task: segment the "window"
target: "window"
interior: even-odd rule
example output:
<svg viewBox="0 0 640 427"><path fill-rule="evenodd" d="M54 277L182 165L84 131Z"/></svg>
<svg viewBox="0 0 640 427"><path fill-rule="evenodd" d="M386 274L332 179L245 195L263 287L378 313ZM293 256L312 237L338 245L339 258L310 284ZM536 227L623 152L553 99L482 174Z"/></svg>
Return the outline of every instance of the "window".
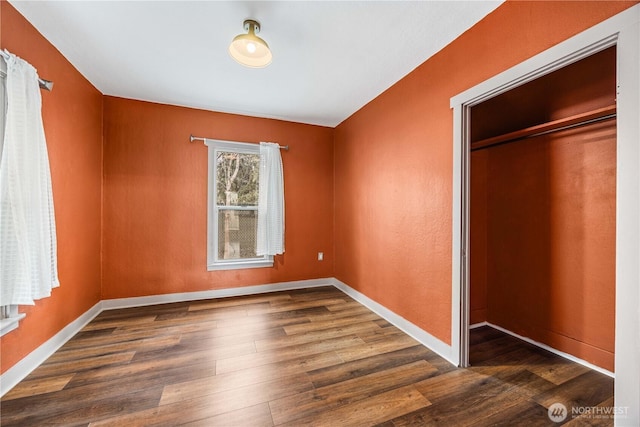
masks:
<svg viewBox="0 0 640 427"><path fill-rule="evenodd" d="M260 156L260 146L256 144L213 140L205 140L208 146L209 164L208 236L208 270L212 270L269 267L273 265L273 258L269 256L259 256L256 253L259 189Z"/></svg>

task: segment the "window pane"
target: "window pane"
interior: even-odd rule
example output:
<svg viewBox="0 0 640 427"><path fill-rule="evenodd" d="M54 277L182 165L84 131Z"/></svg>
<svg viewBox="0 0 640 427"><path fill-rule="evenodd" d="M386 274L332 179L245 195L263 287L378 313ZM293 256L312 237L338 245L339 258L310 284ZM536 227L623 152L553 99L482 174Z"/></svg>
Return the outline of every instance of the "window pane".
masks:
<svg viewBox="0 0 640 427"><path fill-rule="evenodd" d="M229 206L257 206L258 202L258 187L260 158L259 154L248 154L233 152L227 152L219 151L216 158L217 186L216 204L220 205Z"/></svg>
<svg viewBox="0 0 640 427"><path fill-rule="evenodd" d="M226 209L219 211L218 218L218 260L250 258L256 258L256 240L257 210L242 210Z"/></svg>

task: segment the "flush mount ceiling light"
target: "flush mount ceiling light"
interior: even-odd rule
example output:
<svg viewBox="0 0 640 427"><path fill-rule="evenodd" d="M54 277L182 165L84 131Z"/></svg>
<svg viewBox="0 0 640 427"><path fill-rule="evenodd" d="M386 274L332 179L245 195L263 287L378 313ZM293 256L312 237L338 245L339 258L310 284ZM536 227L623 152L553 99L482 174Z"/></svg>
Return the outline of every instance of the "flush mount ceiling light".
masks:
<svg viewBox="0 0 640 427"><path fill-rule="evenodd" d="M260 68L265 67L271 63L272 59L272 54L266 42L255 34L260 32L260 25L257 21L248 19L244 21L244 28L248 33L239 35L235 37L229 47L229 52L233 59L245 66L255 68Z"/></svg>

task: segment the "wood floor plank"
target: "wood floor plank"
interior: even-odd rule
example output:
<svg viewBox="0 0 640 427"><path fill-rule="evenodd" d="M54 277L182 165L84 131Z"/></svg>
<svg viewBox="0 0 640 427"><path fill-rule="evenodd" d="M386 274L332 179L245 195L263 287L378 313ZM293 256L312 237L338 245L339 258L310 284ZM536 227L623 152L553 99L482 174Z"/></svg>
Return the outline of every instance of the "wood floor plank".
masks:
<svg viewBox="0 0 640 427"><path fill-rule="evenodd" d="M327 320L312 321L309 323L285 326L283 327L287 335L304 334L315 331L349 325L376 320L380 317L373 313L369 312L347 317L335 318L331 318Z"/></svg>
<svg viewBox="0 0 640 427"><path fill-rule="evenodd" d="M157 407L115 417L90 424L94 426L137 426L160 425L178 425L184 423L196 421L247 408L292 394L304 392L313 387L304 374L299 374L264 383L263 387L256 388L251 386L238 388L209 395L194 398L188 393L183 396L184 400L170 404L162 404Z"/></svg>
<svg viewBox="0 0 640 427"><path fill-rule="evenodd" d="M164 385L183 382L215 375L215 362L208 359L196 361L182 358L183 359L164 359L130 363L125 365L108 366L77 373L65 387L67 389L94 384L100 384L105 387L127 387L132 378L137 382L147 382L153 378L160 378L159 383Z"/></svg>
<svg viewBox="0 0 640 427"><path fill-rule="evenodd" d="M472 371L483 375L490 376L504 382L519 384L519 391L528 398L532 398L554 388L554 384L522 367L512 366L493 366L489 368L485 367L471 367Z"/></svg>
<svg viewBox="0 0 640 427"><path fill-rule="evenodd" d="M168 426L181 425L202 426L371 426L384 427L445 425L466 426L550 425L547 408L558 400L570 408L576 405L601 407L606 411L613 407L613 379L488 327L473 329L470 336L472 367L464 369L457 368L332 286L249 296L164 304L103 312L1 400L2 426L56 425ZM568 425L612 426L613 419L581 416L567 420Z"/></svg>
<svg viewBox="0 0 640 427"><path fill-rule="evenodd" d="M369 343L363 341L362 344L346 347L342 349L336 350L336 352L345 362L360 359L378 354L385 353L414 346L419 343L407 335L398 335L386 340L381 340Z"/></svg>
<svg viewBox="0 0 640 427"><path fill-rule="evenodd" d="M581 375L590 371L588 367L560 358L553 358L553 360L547 360L546 363L529 366L530 371L551 382L557 385L562 384Z"/></svg>
<svg viewBox="0 0 640 427"><path fill-rule="evenodd" d="M341 291L332 286L322 286L320 287L310 288L285 291L292 296L291 297L297 301L305 301L322 299L333 298L343 298L348 300L352 299Z"/></svg>
<svg viewBox="0 0 640 427"><path fill-rule="evenodd" d="M435 404L433 404L429 407L419 409L413 412L396 418L386 425L390 427L435 427L444 425L461 426L492 426L511 427L516 426L549 427L553 425L547 416L547 409L533 402L525 401L519 401L517 405L501 407L497 401L495 410L490 411L478 418L471 418L471 411L468 418L457 416L457 420L449 419L440 416L437 411L433 411Z"/></svg>
<svg viewBox="0 0 640 427"><path fill-rule="evenodd" d="M250 307L234 306L229 307L205 309L163 314L156 317L155 322L160 322L166 325L172 325L196 322L200 320L211 320L232 319L246 317L248 314ZM256 304L255 306L269 307L269 303L264 303L262 304Z"/></svg>
<svg viewBox="0 0 640 427"><path fill-rule="evenodd" d="M348 335L357 334L375 329L381 329L378 325L370 321L363 321L365 322L350 323L340 326L336 326L317 330L315 329L308 332L291 335L286 334L277 338L269 338L257 340L255 343L257 351L262 351L307 343L320 340L324 340Z"/></svg>
<svg viewBox="0 0 640 427"><path fill-rule="evenodd" d="M174 346L170 349L160 349L137 353L131 360L137 362L148 360L154 360L158 358L173 358L182 356L186 356L194 358L206 358L212 361L222 360L232 358L255 354L256 350L255 345L253 341L243 342L236 344L219 346L211 345L207 345L208 341L204 341L203 345L192 345L180 343Z"/></svg>
<svg viewBox="0 0 640 427"><path fill-rule="evenodd" d="M106 310L100 313L94 320L99 322L109 319L122 319L129 322L134 319L151 315L157 315L171 312L184 311L188 310L191 302L175 302L173 303L159 304L144 306L139 306L127 308L113 309Z"/></svg>
<svg viewBox="0 0 640 427"><path fill-rule="evenodd" d="M215 347L236 345L251 342L267 342L272 340L276 340L287 335L281 327L267 329L259 329L244 331L246 330L236 329L236 333L231 334L227 333L223 333L220 329L193 332L183 334L180 341L182 344L190 346L193 344L194 348L205 346ZM256 349L261 350L257 344Z"/></svg>
<svg viewBox="0 0 640 427"><path fill-rule="evenodd" d="M421 392L424 396L432 402L447 400L453 395L460 393L461 390L472 390L478 384L490 377L485 375L481 375L476 373L471 370L455 370L447 373L426 379L415 384L417 390ZM455 387L451 386L455 383Z"/></svg>
<svg viewBox="0 0 640 427"><path fill-rule="evenodd" d="M340 352L346 349L364 344L362 340L354 335L348 335L322 341L292 346L270 350L233 358L223 359L217 361L217 371L220 373L230 372L272 363L277 361L293 359L299 357L325 352L335 352L344 360Z"/></svg>
<svg viewBox="0 0 640 427"><path fill-rule="evenodd" d="M91 385L34 396L26 397L2 402L2 425L34 426L41 425L71 425L86 423L87 419L98 419L104 416L111 416L123 413L157 407L162 391L162 387L150 387L146 384L130 384L127 389L119 388L108 388Z"/></svg>
<svg viewBox="0 0 640 427"><path fill-rule="evenodd" d="M309 392L293 395L270 403L273 420L276 425L288 423L298 419L303 419L312 417L316 414L333 410L337 407L371 397L415 382L428 377L437 370L426 361L422 360L412 363L369 374L311 390Z"/></svg>
<svg viewBox="0 0 640 427"><path fill-rule="evenodd" d="M208 321L206 322L201 322L184 325L168 326L155 323L145 327L135 326L124 326L116 330L106 338L104 336L79 339L74 338L64 344L63 350L67 350L77 348L83 348L102 345L157 337L167 335L172 335L213 329L217 326L217 321Z"/></svg>
<svg viewBox="0 0 640 427"><path fill-rule="evenodd" d="M471 363L475 368L497 366L508 368L513 367L531 368L532 373L538 367L551 365L552 363L556 363L556 356L543 350L534 347L526 343L522 343L523 345L516 347L510 346L508 350L496 353L494 357L481 361L475 361Z"/></svg>
<svg viewBox="0 0 640 427"><path fill-rule="evenodd" d="M510 427L518 425L524 425L534 427L547 427L554 424L550 422L548 415L548 409L532 401L527 400L522 402L518 406L513 406L496 411L485 419L487 425L506 427Z"/></svg>
<svg viewBox="0 0 640 427"><path fill-rule="evenodd" d="M52 392L62 390L71 380L74 377L75 373L71 373L63 375L45 378L41 378L33 380L24 380L6 394L1 398L5 401Z"/></svg>
<svg viewBox="0 0 640 427"><path fill-rule="evenodd" d="M166 320L161 321L157 320L147 325L142 326L138 324L130 324L124 325L116 329L113 335L118 338L126 339L129 335L136 338L165 333L169 334L178 332L185 333L209 330L216 328L221 317L216 318L202 317L203 318L186 319L182 318Z"/></svg>
<svg viewBox="0 0 640 427"><path fill-rule="evenodd" d="M105 337L108 339L110 335L117 330L117 327L109 327L105 328L86 330L84 329L76 334L73 338L73 340L83 340L95 338L100 339L105 339Z"/></svg>
<svg viewBox="0 0 640 427"><path fill-rule="evenodd" d="M391 339L406 337L407 335L403 332L397 328L393 326L386 327L381 327L377 329L367 331L358 334L366 343L371 343L379 341L387 341Z"/></svg>
<svg viewBox="0 0 640 427"><path fill-rule="evenodd" d="M367 308L361 305L357 306L351 306L342 310L328 310L329 306L325 312L310 313L305 316L312 322L317 322L331 320L338 320L343 318L356 316L361 315L366 315L371 314L371 311ZM377 321L381 318L377 317L374 321Z"/></svg>
<svg viewBox="0 0 640 427"><path fill-rule="evenodd" d="M408 348L343 363L308 371L309 378L317 389L318 388L374 373L382 371L422 360L427 360L431 352L423 346L418 345Z"/></svg>
<svg viewBox="0 0 640 427"><path fill-rule="evenodd" d="M247 296L223 298L211 300L205 300L190 302L188 310L191 311L207 310L211 309L231 307L245 307L250 305L283 301L288 302L292 300L291 295L286 293L275 293L271 294L265 294L253 296Z"/></svg>
<svg viewBox="0 0 640 427"><path fill-rule="evenodd" d="M471 352L470 350L469 358L471 365L476 365L481 364L487 360L491 360L504 354L522 347L522 342L513 337L503 334L502 336L485 342L483 341L473 346Z"/></svg>
<svg viewBox="0 0 640 427"><path fill-rule="evenodd" d="M261 387L253 387L253 384L231 387L226 386L219 388L211 388L202 393L196 394L201 397L210 396L212 400L224 400L230 403L229 410L233 410L247 407L245 400L251 400L244 395L253 394L252 400L253 404L261 403L309 390L313 388L306 374L301 373L288 376L280 376L261 383ZM190 400L193 398L193 393L190 387L193 383L188 384L183 384L179 387L172 387L168 391L169 387L165 387L159 405L162 406Z"/></svg>
<svg viewBox="0 0 640 427"><path fill-rule="evenodd" d="M572 413L572 409L568 408L569 415L568 417L569 421L563 425L569 427L576 427L593 426L595 427L608 426L612 424L615 418L616 410L623 412L625 408L616 408L613 396L593 408L579 410L574 416ZM625 425L625 414L620 412L620 424Z"/></svg>
<svg viewBox="0 0 640 427"><path fill-rule="evenodd" d="M328 315L338 316L342 316L359 313L370 311L368 308L353 300L349 299L344 302L345 303L334 304L326 307L330 314Z"/></svg>
<svg viewBox="0 0 640 427"><path fill-rule="evenodd" d="M376 323L382 328L389 327L393 325L386 320L381 318L377 320L376 319Z"/></svg>
<svg viewBox="0 0 640 427"><path fill-rule="evenodd" d="M90 331L98 329L113 328L117 327L122 326L123 322L122 318L108 318L102 319L96 318L83 328L83 330ZM154 321L157 315L151 314L152 315L147 315L133 318L128 320L126 324L148 324Z"/></svg>
<svg viewBox="0 0 640 427"><path fill-rule="evenodd" d="M297 358L230 372L217 374L213 371L207 375L202 375L189 381L179 382L166 386L163 395L163 401L168 404L178 402L182 394L188 389L194 395L207 395L236 388L260 384L283 377L307 372L340 364L342 360L333 352L326 352Z"/></svg>
<svg viewBox="0 0 640 427"><path fill-rule="evenodd" d="M472 353L476 350L476 345L483 343L489 343L492 339L502 338L506 335L497 329L486 326L476 328L470 329L469 344L474 347Z"/></svg>
<svg viewBox="0 0 640 427"><path fill-rule="evenodd" d="M160 349L164 349L178 344L181 340L181 335L176 334L172 335L144 338L140 339L86 347L81 347L69 349L64 348L57 352L47 359L45 363L51 363L66 362L96 356L107 355L113 353L132 351L141 352Z"/></svg>
<svg viewBox="0 0 640 427"><path fill-rule="evenodd" d="M293 310L298 310L308 308L313 308L320 307L325 308L335 304L341 304L345 302L345 298L331 298L329 299L324 299L305 301L298 301L285 304L272 304L271 307L264 309L260 308L256 308L248 310L248 315L254 315L269 314Z"/></svg>
<svg viewBox="0 0 640 427"><path fill-rule="evenodd" d="M76 373L92 369L111 365L126 364L136 355L135 351L124 352L80 359L70 362L46 363L42 365L28 376L29 380L46 377L54 376L58 376L71 373Z"/></svg>
<svg viewBox="0 0 640 427"><path fill-rule="evenodd" d="M216 416L205 418L200 420L182 424L183 427L210 427L214 426L227 427L274 427L268 403L263 403L254 406L224 413Z"/></svg>
<svg viewBox="0 0 640 427"><path fill-rule="evenodd" d="M266 382L277 380L282 377L305 373L308 370L332 365L342 362L335 353L327 352L306 357L259 366L252 368L224 373L213 374L189 381L169 385L165 387L162 398L162 404L168 404L178 402L187 394L203 396L234 389L259 384L262 388Z"/></svg>
<svg viewBox="0 0 640 427"><path fill-rule="evenodd" d="M313 426L327 426L356 427L379 424L388 420L430 405L429 401L414 388L410 385L379 394L370 398L344 405L330 411L325 411L310 416L304 419L298 419L289 423L280 424L284 427Z"/></svg>
<svg viewBox="0 0 640 427"><path fill-rule="evenodd" d="M448 393L440 394L433 400L425 393L425 389L418 384L414 386L433 404L424 410L423 418L430 420L428 424L435 423L445 425L465 426L492 425L488 420L492 418L497 411L504 411L527 402L527 397L515 385L500 381L491 377L484 377L478 376L475 381Z"/></svg>
<svg viewBox="0 0 640 427"><path fill-rule="evenodd" d="M327 309L332 312L339 312L351 309L355 309L359 308L364 307L363 305L347 296L344 303L335 304L328 306L327 305Z"/></svg>
<svg viewBox="0 0 640 427"><path fill-rule="evenodd" d="M554 403L560 402L569 408L573 406L578 407L590 407L599 405L613 395L613 391L614 383L613 379L595 371L590 370L581 375L563 383L555 388L544 392L533 398L534 400L547 408Z"/></svg>
<svg viewBox="0 0 640 427"><path fill-rule="evenodd" d="M279 327L293 324L304 323L309 323L308 314L327 311L322 307L311 307L311 308L273 313L254 315L250 315L244 318L232 319L222 319L218 321L216 329L233 331L238 328L244 330L248 330Z"/></svg>

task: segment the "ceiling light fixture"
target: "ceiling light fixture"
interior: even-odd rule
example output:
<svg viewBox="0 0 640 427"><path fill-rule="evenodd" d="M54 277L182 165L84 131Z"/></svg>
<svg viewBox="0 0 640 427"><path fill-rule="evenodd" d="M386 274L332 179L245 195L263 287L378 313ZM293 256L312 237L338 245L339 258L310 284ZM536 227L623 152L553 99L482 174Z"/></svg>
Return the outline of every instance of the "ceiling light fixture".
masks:
<svg viewBox="0 0 640 427"><path fill-rule="evenodd" d="M244 28L248 33L239 35L235 37L229 47L229 52L233 59L245 66L253 68L263 68L270 64L272 60L272 54L266 42L255 34L260 32L260 23L254 20L249 19L244 21Z"/></svg>

